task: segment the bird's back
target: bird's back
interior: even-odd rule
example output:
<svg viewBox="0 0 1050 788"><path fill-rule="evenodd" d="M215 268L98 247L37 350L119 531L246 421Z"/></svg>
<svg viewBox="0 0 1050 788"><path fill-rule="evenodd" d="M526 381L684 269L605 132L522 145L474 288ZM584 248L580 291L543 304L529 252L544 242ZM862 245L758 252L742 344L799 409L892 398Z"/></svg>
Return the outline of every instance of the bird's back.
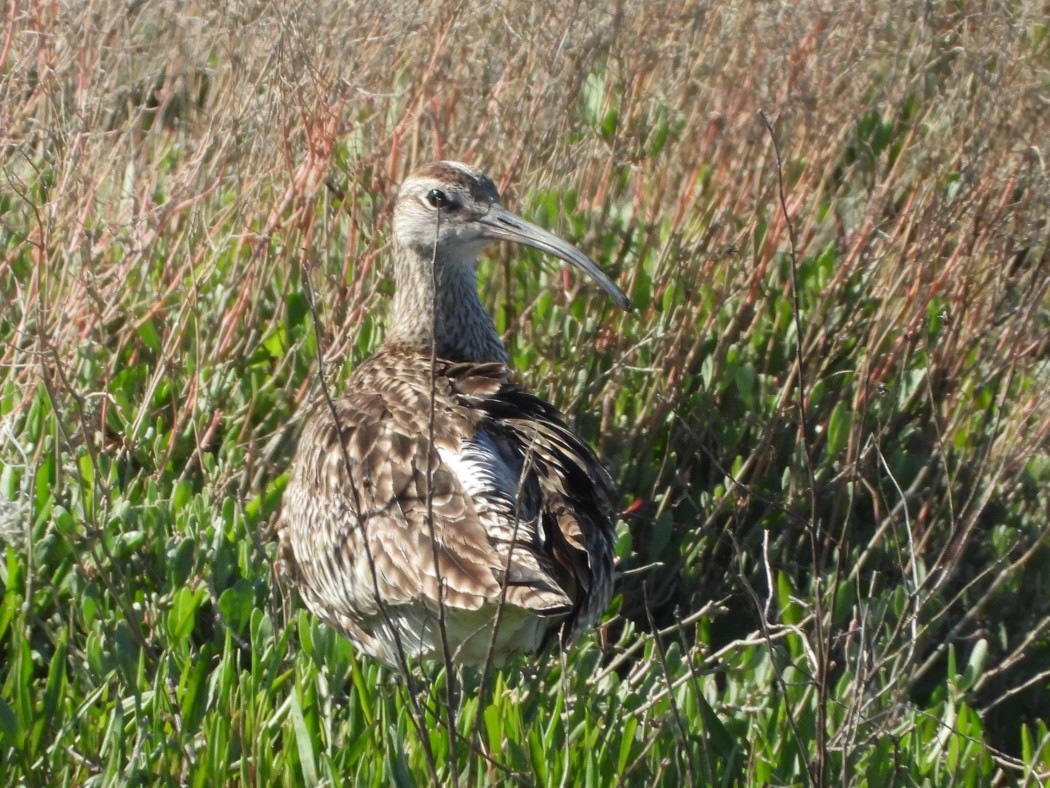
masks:
<svg viewBox="0 0 1050 788"><path fill-rule="evenodd" d="M613 531L608 515L612 494L611 480L591 449L567 427L557 409L509 382L504 364L437 361L432 370L429 354L397 346L385 347L355 370L333 410L323 405L305 426L284 500L280 528L281 560L309 608L375 657L396 665L399 651L409 658L436 658L442 650L438 624L439 598L444 597L447 644L456 662L481 663L491 653L498 662L515 652L536 652L552 641L568 641L597 622L612 595ZM496 639L492 640L492 623L498 620Z"/></svg>

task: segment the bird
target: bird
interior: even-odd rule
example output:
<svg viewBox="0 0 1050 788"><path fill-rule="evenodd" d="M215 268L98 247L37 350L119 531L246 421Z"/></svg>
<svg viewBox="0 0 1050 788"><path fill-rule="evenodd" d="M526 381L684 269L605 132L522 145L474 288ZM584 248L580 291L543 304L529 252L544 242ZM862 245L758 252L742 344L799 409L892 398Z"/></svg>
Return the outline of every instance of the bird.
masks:
<svg viewBox="0 0 1050 788"><path fill-rule="evenodd" d="M373 658L391 666L446 659L458 665L504 664L512 656L566 647L597 624L611 600L614 576L613 482L602 462L553 405L516 383L503 342L477 291L476 268L479 253L493 242L506 241L539 249L585 271L622 309L630 311L630 299L589 257L561 238L505 209L493 179L467 164L443 160L419 167L402 182L392 214L392 265L395 288L388 330L375 353L352 370L343 389L305 421L294 456L278 522L278 570L290 579L308 609Z"/></svg>

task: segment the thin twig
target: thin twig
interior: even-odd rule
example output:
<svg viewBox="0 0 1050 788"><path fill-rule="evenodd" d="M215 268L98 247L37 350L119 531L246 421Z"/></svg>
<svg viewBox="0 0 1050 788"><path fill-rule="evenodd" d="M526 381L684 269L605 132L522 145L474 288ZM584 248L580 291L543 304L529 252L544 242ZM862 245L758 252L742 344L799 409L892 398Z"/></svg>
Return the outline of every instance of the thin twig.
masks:
<svg viewBox="0 0 1050 788"><path fill-rule="evenodd" d="M434 783L440 780L426 727L425 717L419 703L417 686L409 668L399 630L395 627L380 593L377 572L367 533L367 525L364 518L364 509L359 499L357 486L353 480L353 466L343 436L343 427L324 374L325 363L321 333L321 323L308 264L304 261L301 267L305 293L311 314L318 359L317 375L324 398L340 438L338 442L347 474L348 488L354 503L363 546L370 571L374 599L385 625L391 633L395 643L398 669L403 681L413 711L412 721L420 740Z"/></svg>
<svg viewBox="0 0 1050 788"><path fill-rule="evenodd" d="M806 407L806 387L803 344L805 338L802 324L798 276L797 237L787 206L783 178L783 166L778 142L772 125L763 110L759 114L769 133L776 157L779 202L789 234L790 246L791 279L793 306L792 311L796 334L797 402L800 417L801 445L810 497L809 533L812 557L814 621L817 662L815 666L818 692L816 733L817 752L811 767L815 784L822 787L826 782L827 748L827 707L829 690L827 674L827 652L830 644L825 640L821 574L822 565L817 514L816 480L809 441L810 432Z"/></svg>
<svg viewBox="0 0 1050 788"><path fill-rule="evenodd" d="M658 634L654 635L655 651L660 664L664 680L668 687L667 696L672 714L681 739L682 749L686 758L687 772L689 777L688 784L693 785L698 785L698 775L689 744L688 729L681 714L671 686L672 680L666 660L666 655L662 638ZM657 629L652 614L648 598L647 585L642 585L644 607L651 631L656 633Z"/></svg>
<svg viewBox="0 0 1050 788"><path fill-rule="evenodd" d="M438 247L440 240L440 211L434 211L434 238L431 259L431 340L430 344L428 434L426 458L426 516L437 588L438 622L439 637L445 673L446 721L449 734L450 777L453 788L458 787L458 759L455 716L455 685L456 679L447 634L446 586L440 569L438 540L433 515L433 491L434 457L436 452L435 439L436 390L438 283L437 265Z"/></svg>

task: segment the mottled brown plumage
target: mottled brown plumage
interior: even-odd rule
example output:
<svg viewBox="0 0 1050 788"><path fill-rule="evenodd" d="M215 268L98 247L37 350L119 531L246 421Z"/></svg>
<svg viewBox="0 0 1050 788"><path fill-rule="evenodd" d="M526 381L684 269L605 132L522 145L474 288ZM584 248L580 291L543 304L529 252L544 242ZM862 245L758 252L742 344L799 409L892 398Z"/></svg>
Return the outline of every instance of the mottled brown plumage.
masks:
<svg viewBox="0 0 1050 788"><path fill-rule="evenodd" d="M626 309L627 299L581 252L503 209L491 180L464 165L442 162L419 169L402 186L394 216L394 269L398 287L391 330L379 351L354 371L332 409L323 405L304 427L284 500L279 534L281 563L309 608L373 656L389 664L440 656L439 599L443 599L447 643L453 660L465 664L480 664L491 654L497 662L516 652L534 653L553 641L565 644L598 621L611 596L613 576L612 481L589 447L569 429L554 407L510 382L504 348L474 288L474 266L478 252L489 242L503 238L539 247L588 270Z"/></svg>

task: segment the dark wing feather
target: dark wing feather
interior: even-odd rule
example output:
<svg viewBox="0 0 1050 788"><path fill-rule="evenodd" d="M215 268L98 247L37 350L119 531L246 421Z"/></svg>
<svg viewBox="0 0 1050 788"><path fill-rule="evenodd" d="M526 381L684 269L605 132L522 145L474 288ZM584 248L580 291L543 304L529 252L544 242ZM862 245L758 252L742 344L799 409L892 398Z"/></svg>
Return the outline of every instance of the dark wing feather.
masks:
<svg viewBox="0 0 1050 788"><path fill-rule="evenodd" d="M455 364L444 370L462 398L484 416L484 428L502 432L516 447L534 475L539 488L545 552L555 564L562 587L573 602L573 612L566 622L568 639L594 625L607 607L612 593L614 569L613 559L614 531L608 515L615 494L612 479L590 447L566 425L559 411L544 400L495 375L496 365ZM487 378L489 386L479 385Z"/></svg>

